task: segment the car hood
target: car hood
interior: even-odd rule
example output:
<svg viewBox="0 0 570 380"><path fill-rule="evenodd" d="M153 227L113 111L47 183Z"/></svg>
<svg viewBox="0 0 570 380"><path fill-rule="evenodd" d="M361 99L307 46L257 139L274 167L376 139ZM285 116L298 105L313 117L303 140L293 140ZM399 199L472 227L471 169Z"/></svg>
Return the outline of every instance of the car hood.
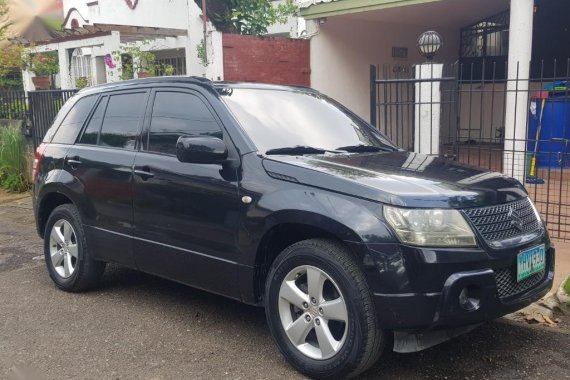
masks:
<svg viewBox="0 0 570 380"><path fill-rule="evenodd" d="M467 208L492 205L513 201L527 196L525 189L518 181L502 174L458 163L448 159L432 156L400 151L387 153L345 154L290 156L265 156L263 164L270 176L349 195L399 206L415 207Z"/></svg>

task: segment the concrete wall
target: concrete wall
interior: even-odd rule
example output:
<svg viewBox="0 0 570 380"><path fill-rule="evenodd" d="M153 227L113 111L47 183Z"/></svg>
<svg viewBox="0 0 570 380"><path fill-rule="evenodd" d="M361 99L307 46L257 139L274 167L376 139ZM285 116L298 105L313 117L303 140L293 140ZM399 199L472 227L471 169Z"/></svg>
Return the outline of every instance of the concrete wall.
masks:
<svg viewBox="0 0 570 380"><path fill-rule="evenodd" d="M505 111L506 85L504 81L493 84L489 83L483 84L477 83L461 85L458 103L459 115L459 142L465 142L469 140L481 143L501 143L504 135L505 121ZM529 90L524 96L530 98L547 83L531 82L529 85ZM444 141L449 141L454 137L453 132L446 128L442 128L442 132L446 134L442 137ZM527 113L529 110L530 102L524 102L516 107L522 107ZM526 131L527 125L515 125L516 130L522 129Z"/></svg>
<svg viewBox="0 0 570 380"><path fill-rule="evenodd" d="M307 30L309 36L315 34L311 39L311 85L318 90L336 99L369 121L370 107L369 64L399 64L410 69L411 65L424 61L416 50L416 42L419 35L426 30L431 30L430 26L422 25L415 26L383 23L366 20L361 20L345 16L329 17L327 22L321 25L314 22L308 22ZM447 30L435 29L443 36L444 46L436 60L447 63L456 62L459 48L459 34L457 30ZM408 47L408 59L403 59L392 58L392 47ZM314 28L318 24L318 31Z"/></svg>
<svg viewBox="0 0 570 380"><path fill-rule="evenodd" d="M262 38L251 36L245 36L229 34L223 34L223 57L224 79L230 81L242 81L281 84L310 85L310 62L309 58L310 44L308 40L298 40L281 37L266 37Z"/></svg>

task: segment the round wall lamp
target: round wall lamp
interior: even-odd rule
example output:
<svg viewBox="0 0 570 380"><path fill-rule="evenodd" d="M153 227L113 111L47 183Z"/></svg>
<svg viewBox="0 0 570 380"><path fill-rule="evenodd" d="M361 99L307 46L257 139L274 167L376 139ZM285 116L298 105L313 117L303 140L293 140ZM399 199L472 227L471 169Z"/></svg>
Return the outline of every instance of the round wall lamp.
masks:
<svg viewBox="0 0 570 380"><path fill-rule="evenodd" d="M443 45L442 38L440 34L434 31L426 31L420 35L417 41L417 47L420 54L425 57L427 61L432 61L435 56Z"/></svg>

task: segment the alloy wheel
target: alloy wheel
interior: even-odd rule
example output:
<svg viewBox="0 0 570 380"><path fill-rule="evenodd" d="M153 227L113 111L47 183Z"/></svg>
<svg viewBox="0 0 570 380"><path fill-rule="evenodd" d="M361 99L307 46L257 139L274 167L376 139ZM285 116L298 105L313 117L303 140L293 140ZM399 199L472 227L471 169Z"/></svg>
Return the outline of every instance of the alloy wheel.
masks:
<svg viewBox="0 0 570 380"><path fill-rule="evenodd" d="M343 346L346 339L348 327L348 314L345 300L339 288L329 275L317 267L305 265L297 267L290 271L283 280L279 292L279 314L282 325L287 336L293 345L303 354L313 359L320 360L329 359L338 353Z"/></svg>
<svg viewBox="0 0 570 380"><path fill-rule="evenodd" d="M58 275L63 278L69 278L75 271L77 265L78 255L78 247L76 234L71 224L64 219L60 219L53 224L50 234L50 243L49 247L52 266Z"/></svg>

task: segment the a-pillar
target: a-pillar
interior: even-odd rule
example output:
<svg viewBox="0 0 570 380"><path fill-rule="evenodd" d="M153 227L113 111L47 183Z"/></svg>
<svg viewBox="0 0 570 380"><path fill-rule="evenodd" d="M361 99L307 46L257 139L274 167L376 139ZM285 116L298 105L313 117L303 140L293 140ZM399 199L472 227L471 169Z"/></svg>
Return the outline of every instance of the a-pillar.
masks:
<svg viewBox="0 0 570 380"><path fill-rule="evenodd" d="M425 154L439 154L440 148L440 129L441 107L441 99L440 86L443 69L443 64L426 63L415 66L415 76L418 81L415 85L415 89L414 138L414 152Z"/></svg>
<svg viewBox="0 0 570 380"><path fill-rule="evenodd" d="M503 172L507 175L515 178L524 183L526 164L526 144L528 113L528 95L531 57L532 51L533 18L534 12L534 0L511 0L508 63L508 74L505 113L505 130Z"/></svg>

